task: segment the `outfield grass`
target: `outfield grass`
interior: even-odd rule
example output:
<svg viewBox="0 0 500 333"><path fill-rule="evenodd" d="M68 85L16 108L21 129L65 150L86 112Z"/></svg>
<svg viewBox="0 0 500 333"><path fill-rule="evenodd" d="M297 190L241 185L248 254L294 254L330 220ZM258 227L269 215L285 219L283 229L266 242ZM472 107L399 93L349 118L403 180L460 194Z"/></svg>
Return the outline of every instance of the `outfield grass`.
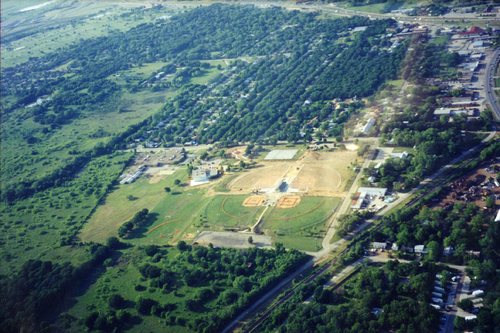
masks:
<svg viewBox="0 0 500 333"><path fill-rule="evenodd" d="M204 225L209 225L211 230L215 228L238 228L240 229L252 226L264 209L264 207L244 207L242 204L247 195L219 195L214 197L208 202L203 211L203 217Z"/></svg>
<svg viewBox="0 0 500 333"><path fill-rule="evenodd" d="M325 223L331 214L340 202L340 198L324 197L302 197L301 202L296 207L285 209L273 207L264 217L262 228L267 231L270 232L276 242L281 242L287 247L295 248L308 251L315 251L321 248L322 237L325 231Z"/></svg>

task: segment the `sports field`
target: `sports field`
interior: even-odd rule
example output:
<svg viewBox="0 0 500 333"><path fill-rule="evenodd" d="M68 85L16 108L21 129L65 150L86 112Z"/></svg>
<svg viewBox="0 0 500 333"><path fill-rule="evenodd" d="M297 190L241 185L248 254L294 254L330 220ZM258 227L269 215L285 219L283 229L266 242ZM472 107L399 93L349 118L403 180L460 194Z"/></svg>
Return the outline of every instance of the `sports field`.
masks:
<svg viewBox="0 0 500 333"><path fill-rule="evenodd" d="M260 206L245 206L244 203L247 197L244 195L219 195L211 198L201 213L205 225L212 229L244 229L248 228L255 223L257 218L263 210L264 208Z"/></svg>
<svg viewBox="0 0 500 333"><path fill-rule="evenodd" d="M245 193L251 192L256 189L271 188L277 186L279 181L289 168L290 164L286 162L274 162L270 163L267 163L260 167L248 170L226 185L231 191Z"/></svg>
<svg viewBox="0 0 500 333"><path fill-rule="evenodd" d="M282 242L288 247L311 251L319 249L325 230L325 224L345 193L344 187L351 174L350 165L356 158L356 153L348 151L336 152L316 152L306 151L298 160L288 161L261 161L258 167L241 172L225 174L221 179L208 183L205 187L195 188L173 184L177 178L184 184L189 182L186 167L180 167L175 171L165 173L153 180L146 174L131 184L121 185L107 197L104 203L98 207L80 234L81 241L105 242L108 237L115 236L121 225L131 219L135 213L145 208L156 215L154 221L143 230L138 236L127 241L137 244L174 244L180 240L192 241L203 231L241 231L250 229L264 213L259 229L272 238L273 242ZM275 189L284 180L288 185L283 193ZM228 192L215 191L220 187L223 182ZM164 187L170 187L172 192L166 192Z"/></svg>
<svg viewBox="0 0 500 333"><path fill-rule="evenodd" d="M347 183L352 175L351 165L358 158L356 151L318 152L308 151L298 160L290 161L263 161L255 168L246 171L229 182L226 186L231 192L238 193L249 193L255 190L262 190L266 191L277 187L280 181L286 179L291 181L290 187L300 192L306 192L311 195L332 196L339 196L343 194Z"/></svg>
<svg viewBox="0 0 500 333"><path fill-rule="evenodd" d="M324 235L326 222L340 202L340 198L330 197L319 197L305 196L301 198L299 205L289 208L285 208L273 207L264 215L262 229L264 233L272 235L275 242L281 242L287 247L291 247L309 251L315 251L319 249L321 245L321 240Z"/></svg>

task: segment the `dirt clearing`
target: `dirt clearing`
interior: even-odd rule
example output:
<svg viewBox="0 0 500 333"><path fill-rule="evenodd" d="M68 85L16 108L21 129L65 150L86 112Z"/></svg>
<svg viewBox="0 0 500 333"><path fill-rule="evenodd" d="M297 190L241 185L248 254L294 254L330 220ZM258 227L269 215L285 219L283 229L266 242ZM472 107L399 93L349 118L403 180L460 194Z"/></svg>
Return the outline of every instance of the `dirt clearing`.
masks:
<svg viewBox="0 0 500 333"><path fill-rule="evenodd" d="M272 188L277 186L279 181L289 167L287 163L272 163L272 162L260 168L251 169L250 171L246 172L229 183L227 187L232 191L239 192L239 191L246 192L250 192L257 189L268 188Z"/></svg>

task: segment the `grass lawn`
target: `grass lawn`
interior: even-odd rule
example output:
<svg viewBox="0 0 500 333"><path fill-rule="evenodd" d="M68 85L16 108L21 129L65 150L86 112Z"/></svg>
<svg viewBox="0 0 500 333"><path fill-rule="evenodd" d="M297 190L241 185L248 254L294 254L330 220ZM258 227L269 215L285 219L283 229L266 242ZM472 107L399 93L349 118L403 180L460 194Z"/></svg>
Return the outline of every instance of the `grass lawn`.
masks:
<svg viewBox="0 0 500 333"><path fill-rule="evenodd" d="M398 89L401 89L402 85L403 87L404 82L405 81L401 79L399 80L391 80L387 81L387 84L392 86Z"/></svg>
<svg viewBox="0 0 500 333"><path fill-rule="evenodd" d="M451 37L448 35L443 35L432 39L431 41L433 44L440 45L442 46L447 44Z"/></svg>
<svg viewBox="0 0 500 333"><path fill-rule="evenodd" d="M263 229L270 232L277 242L282 242L285 246L310 251L318 250L321 245L321 241L325 231L325 223L330 215L340 202L340 198L324 197L302 197L300 203L296 207L284 209L274 207L264 217Z"/></svg>
<svg viewBox="0 0 500 333"><path fill-rule="evenodd" d="M321 250L322 246L322 237L316 237L300 236L292 235L284 236L278 235L280 236L276 236L276 242L282 243L286 248L290 248L299 249L303 251L315 252Z"/></svg>
<svg viewBox="0 0 500 333"><path fill-rule="evenodd" d="M236 173L232 174L226 174L221 178L223 179L218 180L213 188L215 192L230 192L230 191L227 187L227 186L232 180L240 175L239 173Z"/></svg>
<svg viewBox="0 0 500 333"><path fill-rule="evenodd" d="M379 4L374 4L362 6L354 6L347 4L348 5L343 5L345 8L361 12L378 13L382 13L382 11L386 4L384 3L377 3Z"/></svg>
<svg viewBox="0 0 500 333"><path fill-rule="evenodd" d="M244 228L249 227L255 223L258 217L264 209L264 207L244 207L242 204L247 195L219 195L212 198L205 207L203 211L203 215L204 225L209 225L211 230L215 228Z"/></svg>
<svg viewBox="0 0 500 333"><path fill-rule="evenodd" d="M163 188L170 186L175 193L178 189L174 184L174 179L179 179L183 182L187 182L187 173L185 168L177 171L170 177L165 180L152 184L143 176L133 183L121 185L107 197L103 205L99 206L89 222L84 227L80 236L83 241L89 241L104 242L108 237L117 235L118 228L125 222L132 218L134 214L144 208L149 209L152 213L155 208L161 213L165 213L162 208L165 202L171 203L185 198L181 195L167 194ZM128 197L134 197L131 201ZM183 189L179 190L182 194ZM159 218L163 218L160 214Z"/></svg>

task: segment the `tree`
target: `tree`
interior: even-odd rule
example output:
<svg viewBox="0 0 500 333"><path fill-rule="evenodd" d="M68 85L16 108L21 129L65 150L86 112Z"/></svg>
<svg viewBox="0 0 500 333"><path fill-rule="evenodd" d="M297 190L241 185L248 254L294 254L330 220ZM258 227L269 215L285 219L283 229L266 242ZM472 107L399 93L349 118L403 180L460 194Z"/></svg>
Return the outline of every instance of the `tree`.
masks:
<svg viewBox="0 0 500 333"><path fill-rule="evenodd" d="M166 193L171 193L171 188L169 187L165 187L164 189Z"/></svg>
<svg viewBox="0 0 500 333"><path fill-rule="evenodd" d="M251 236L248 237L248 242L249 244L253 244L253 237Z"/></svg>
<svg viewBox="0 0 500 333"><path fill-rule="evenodd" d="M120 242L120 240L116 237L112 236L114 237L109 237L106 242L106 245L111 249L120 249L124 244Z"/></svg>
<svg viewBox="0 0 500 333"><path fill-rule="evenodd" d="M158 302L154 300L146 298L139 297L139 298L136 303L136 308L139 313L143 315L150 315L153 307L158 305Z"/></svg>
<svg viewBox="0 0 500 333"><path fill-rule="evenodd" d="M488 196L485 201L485 206L490 209L494 208L495 206L495 197L493 196Z"/></svg>
<svg viewBox="0 0 500 333"><path fill-rule="evenodd" d="M473 303L471 299L462 299L458 304L459 307L465 311L466 311L470 312L473 308Z"/></svg>
<svg viewBox="0 0 500 333"><path fill-rule="evenodd" d="M180 241L177 245L177 249L182 252L189 250L189 246L187 245L185 241Z"/></svg>
<svg viewBox="0 0 500 333"><path fill-rule="evenodd" d="M126 301L121 295L117 294L112 294L114 295L111 295L108 302L109 306L115 309L122 309L126 307L127 306L127 302Z"/></svg>
<svg viewBox="0 0 500 333"><path fill-rule="evenodd" d="M175 179L174 183L177 187L178 186L181 184L181 180L179 179Z"/></svg>

